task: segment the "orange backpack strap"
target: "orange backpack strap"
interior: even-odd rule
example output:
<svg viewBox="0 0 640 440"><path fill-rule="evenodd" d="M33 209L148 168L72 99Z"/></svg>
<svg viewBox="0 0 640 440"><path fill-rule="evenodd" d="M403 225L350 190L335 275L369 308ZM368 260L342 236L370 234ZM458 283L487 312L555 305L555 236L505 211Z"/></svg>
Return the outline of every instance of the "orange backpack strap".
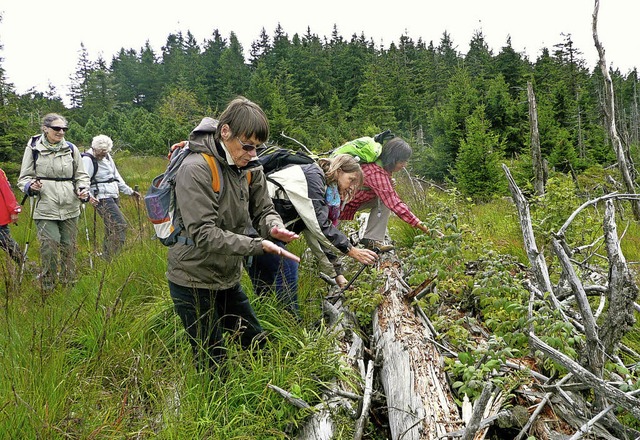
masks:
<svg viewBox="0 0 640 440"><path fill-rule="evenodd" d="M208 164L211 170L212 176L212 188L216 193L220 193L222 189L222 178L221 180L222 172L220 166L216 159L212 156L205 153L201 153L202 156ZM246 175L248 184L251 185L252 176L251 171L248 171Z"/></svg>
<svg viewBox="0 0 640 440"><path fill-rule="evenodd" d="M214 157L205 153L201 153L202 156L208 164L211 170L212 176L212 188L216 193L220 193L222 186L221 175L221 171L218 163Z"/></svg>

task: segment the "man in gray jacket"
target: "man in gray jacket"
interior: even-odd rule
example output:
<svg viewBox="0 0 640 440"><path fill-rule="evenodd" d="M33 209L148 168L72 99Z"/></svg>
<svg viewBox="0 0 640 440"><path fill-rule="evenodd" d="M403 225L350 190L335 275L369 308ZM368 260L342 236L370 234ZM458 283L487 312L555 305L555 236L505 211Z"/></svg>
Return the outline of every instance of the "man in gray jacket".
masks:
<svg viewBox="0 0 640 440"><path fill-rule="evenodd" d="M206 117L189 135L189 149L193 152L185 158L177 173L175 182L176 216L174 222L184 226L177 243L169 248L167 277L174 306L184 325L195 353L198 368L215 367L224 359L222 331L236 332L243 347L247 348L253 344L263 345L262 329L240 283L244 256L268 253L279 254L298 261L298 257L289 253L269 240L244 235L248 225L252 225L261 236L287 242L299 237L286 229L269 196L264 175L257 159L256 147L268 140L269 128L266 116L258 105L241 97L232 100L217 121ZM219 166L221 187L217 193L212 187L212 171L206 156L213 157Z"/></svg>

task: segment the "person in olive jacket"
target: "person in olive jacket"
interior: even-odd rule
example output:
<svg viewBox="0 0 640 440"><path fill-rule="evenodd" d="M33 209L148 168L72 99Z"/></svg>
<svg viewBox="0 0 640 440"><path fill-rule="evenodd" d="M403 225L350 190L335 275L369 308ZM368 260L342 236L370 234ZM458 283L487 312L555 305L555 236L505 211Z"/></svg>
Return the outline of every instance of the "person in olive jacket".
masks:
<svg viewBox="0 0 640 440"><path fill-rule="evenodd" d="M240 283L244 256L274 253L299 261L298 257L286 251L267 238L288 242L298 237L286 228L275 210L268 192L265 178L257 158L256 147L268 140L269 128L266 116L260 107L241 96L231 101L218 120L207 117L190 133L188 145L191 152L183 161L175 176L175 196L176 206L174 223L183 226L177 243L169 247L167 278L175 309L183 323L194 351L197 367L201 370L218 367L226 356L222 343L223 331L234 332L244 348L264 343L263 330ZM218 193L212 188L212 169L207 161L213 158L219 166L221 189ZM258 238L245 235L248 225L252 225L259 234Z"/></svg>
<svg viewBox="0 0 640 440"><path fill-rule="evenodd" d="M30 138L24 152L19 179L18 186L25 194L35 197L35 204L33 217L37 230L37 236L40 244L41 272L40 278L43 290L52 290L58 281L57 275L59 267L60 280L63 285L72 285L75 281L75 267L76 241L81 203L89 200L90 179L84 168L78 148L73 144L65 140L65 135L68 131L68 121L60 114L49 113L42 120L42 133Z"/></svg>

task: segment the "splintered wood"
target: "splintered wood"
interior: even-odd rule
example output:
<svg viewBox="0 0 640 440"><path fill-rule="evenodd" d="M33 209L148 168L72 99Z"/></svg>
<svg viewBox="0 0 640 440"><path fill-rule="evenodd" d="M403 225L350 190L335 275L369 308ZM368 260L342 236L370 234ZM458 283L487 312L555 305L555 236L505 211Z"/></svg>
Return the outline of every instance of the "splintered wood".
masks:
<svg viewBox="0 0 640 440"><path fill-rule="evenodd" d="M391 438L405 440L446 438L446 433L460 429L463 425L456 405L451 395L443 369L444 365L443 359L434 345L429 342L434 336L415 313L409 302L405 299L408 289L402 279L402 270L392 256L386 256L383 265L387 280L385 286L384 303L380 305L374 316L373 328L374 344L378 356L382 361L380 378L386 395Z"/></svg>

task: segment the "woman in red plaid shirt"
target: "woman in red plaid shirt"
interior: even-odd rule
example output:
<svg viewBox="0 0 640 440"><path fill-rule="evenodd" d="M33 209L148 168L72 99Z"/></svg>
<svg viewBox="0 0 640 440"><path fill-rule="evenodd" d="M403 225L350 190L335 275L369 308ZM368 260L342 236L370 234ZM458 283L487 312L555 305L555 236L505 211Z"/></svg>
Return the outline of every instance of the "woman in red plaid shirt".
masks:
<svg viewBox="0 0 640 440"><path fill-rule="evenodd" d="M341 212L340 219L345 220L352 220L357 211L371 209L364 235L361 242L365 247L382 251L393 249L392 245L384 244L385 235L390 213L394 212L397 216L412 226L418 228L427 234L429 230L401 199L393 187L392 174L403 169L407 164L412 152L410 145L400 137L394 137L384 144L378 160L374 163L367 163L360 165L364 175L364 184L360 190Z"/></svg>

